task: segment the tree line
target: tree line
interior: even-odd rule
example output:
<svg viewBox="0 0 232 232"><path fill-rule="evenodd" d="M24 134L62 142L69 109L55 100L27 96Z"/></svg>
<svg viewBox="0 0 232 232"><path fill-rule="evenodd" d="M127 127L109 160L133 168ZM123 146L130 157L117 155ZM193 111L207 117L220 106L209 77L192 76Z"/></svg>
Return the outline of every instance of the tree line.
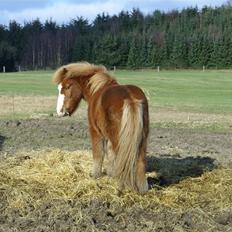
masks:
<svg viewBox="0 0 232 232"><path fill-rule="evenodd" d="M82 17L71 20L69 23L61 25L52 20L48 20L43 23L38 19L34 20L30 22L26 22L22 25L14 21L9 22L9 25L0 25L0 67L5 66L7 71L14 71L20 66L31 70L38 69L54 68L67 63L79 61L87 61L105 65L109 67L117 66L123 68L154 68L158 66L165 68L200 68L204 66L208 68L232 68L232 6L228 4L220 7L205 7L199 10L197 7L190 7L179 11L175 10L168 12L155 11L151 14L144 15L139 9L133 9L131 12L123 11L116 15L110 16L104 13L97 15L95 19L91 23Z"/></svg>

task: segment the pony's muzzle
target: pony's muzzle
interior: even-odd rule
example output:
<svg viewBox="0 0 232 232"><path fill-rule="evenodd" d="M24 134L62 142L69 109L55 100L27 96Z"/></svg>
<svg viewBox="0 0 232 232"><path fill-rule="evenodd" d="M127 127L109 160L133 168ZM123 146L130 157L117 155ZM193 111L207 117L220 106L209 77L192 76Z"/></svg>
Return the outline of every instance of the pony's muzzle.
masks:
<svg viewBox="0 0 232 232"><path fill-rule="evenodd" d="M71 116L69 112L61 112L57 114L59 118L60 117Z"/></svg>
<svg viewBox="0 0 232 232"><path fill-rule="evenodd" d="M63 117L68 116L70 116L70 113L68 112L64 112Z"/></svg>

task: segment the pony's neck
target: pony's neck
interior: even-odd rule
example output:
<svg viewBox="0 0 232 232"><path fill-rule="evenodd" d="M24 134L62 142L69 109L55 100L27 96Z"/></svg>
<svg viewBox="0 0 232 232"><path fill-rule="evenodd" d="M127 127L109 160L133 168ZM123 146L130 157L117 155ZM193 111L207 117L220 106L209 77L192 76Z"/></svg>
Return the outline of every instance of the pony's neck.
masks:
<svg viewBox="0 0 232 232"><path fill-rule="evenodd" d="M88 78L84 78L82 79L83 78L79 79L78 84L80 85L84 100L88 102L90 97L90 92L88 88Z"/></svg>
<svg viewBox="0 0 232 232"><path fill-rule="evenodd" d="M106 80L102 82L103 81L99 81L99 79L104 78L103 76L98 79L98 77L94 75L92 76L79 79L79 84L81 87L83 96L86 101L89 102L90 98L94 95L98 93L103 90L103 89L113 85L117 85L118 84L116 80L110 77L109 79L105 77L106 78ZM103 75L105 75L104 73Z"/></svg>

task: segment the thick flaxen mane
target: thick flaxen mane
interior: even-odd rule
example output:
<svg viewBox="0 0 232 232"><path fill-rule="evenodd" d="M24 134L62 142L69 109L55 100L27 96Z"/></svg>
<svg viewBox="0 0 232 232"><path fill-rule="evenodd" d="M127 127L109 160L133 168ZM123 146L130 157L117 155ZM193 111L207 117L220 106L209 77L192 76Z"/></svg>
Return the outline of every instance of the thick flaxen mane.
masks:
<svg viewBox="0 0 232 232"><path fill-rule="evenodd" d="M106 73L107 71L107 70L104 66L100 65L96 65L85 62L80 62L82 63L73 63L66 65L62 66L54 73L53 77L53 81L57 84L61 83L64 79L81 77L82 76L91 76L97 73Z"/></svg>
<svg viewBox="0 0 232 232"><path fill-rule="evenodd" d="M88 86L90 89L90 93L93 94L105 85L109 83L115 82L116 83L115 79L108 73L106 68L105 67L105 66L100 65L96 65L85 62L80 62L82 63L74 63L62 66L56 71L53 77L53 81L57 84L59 84L65 79L73 78L86 77L90 77L89 81Z"/></svg>
<svg viewBox="0 0 232 232"><path fill-rule="evenodd" d="M115 79L107 73L98 73L94 75L90 78L88 85L90 89L90 93L93 94L103 87L103 86L107 85L111 83L117 83Z"/></svg>

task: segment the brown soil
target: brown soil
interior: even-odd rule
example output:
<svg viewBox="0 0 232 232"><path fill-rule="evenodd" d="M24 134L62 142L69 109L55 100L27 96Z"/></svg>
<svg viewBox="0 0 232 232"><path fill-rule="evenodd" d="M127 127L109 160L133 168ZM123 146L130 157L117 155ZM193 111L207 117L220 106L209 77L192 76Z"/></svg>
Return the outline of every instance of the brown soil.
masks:
<svg viewBox="0 0 232 232"><path fill-rule="evenodd" d="M4 186L0 183L0 231L164 231L168 232L173 231L232 231L232 211L231 206L209 210L203 207L190 207L181 210L171 207L156 208L154 205L143 208L138 203L130 207L124 207L120 206L112 208L111 204L94 199L90 199L85 203L77 201L54 200L53 202L44 202L36 208L31 208L23 215L18 211L9 209L7 215L2 213L6 206L1 194L4 190ZM199 178L203 173L217 168L221 166L225 168L232 169L232 133L228 132L214 132L205 130L193 129L152 127L150 133L147 162L148 160L147 173L154 171L154 164L159 178L148 177L150 187L161 188L176 184L189 177ZM62 150L70 151L91 149L88 130L88 125L86 120L78 120L70 118L64 118L60 119L51 117L50 118L19 120L0 120L0 151L1 163L7 158L15 155L20 157L25 152L29 152L33 150L41 150L58 148Z"/></svg>

